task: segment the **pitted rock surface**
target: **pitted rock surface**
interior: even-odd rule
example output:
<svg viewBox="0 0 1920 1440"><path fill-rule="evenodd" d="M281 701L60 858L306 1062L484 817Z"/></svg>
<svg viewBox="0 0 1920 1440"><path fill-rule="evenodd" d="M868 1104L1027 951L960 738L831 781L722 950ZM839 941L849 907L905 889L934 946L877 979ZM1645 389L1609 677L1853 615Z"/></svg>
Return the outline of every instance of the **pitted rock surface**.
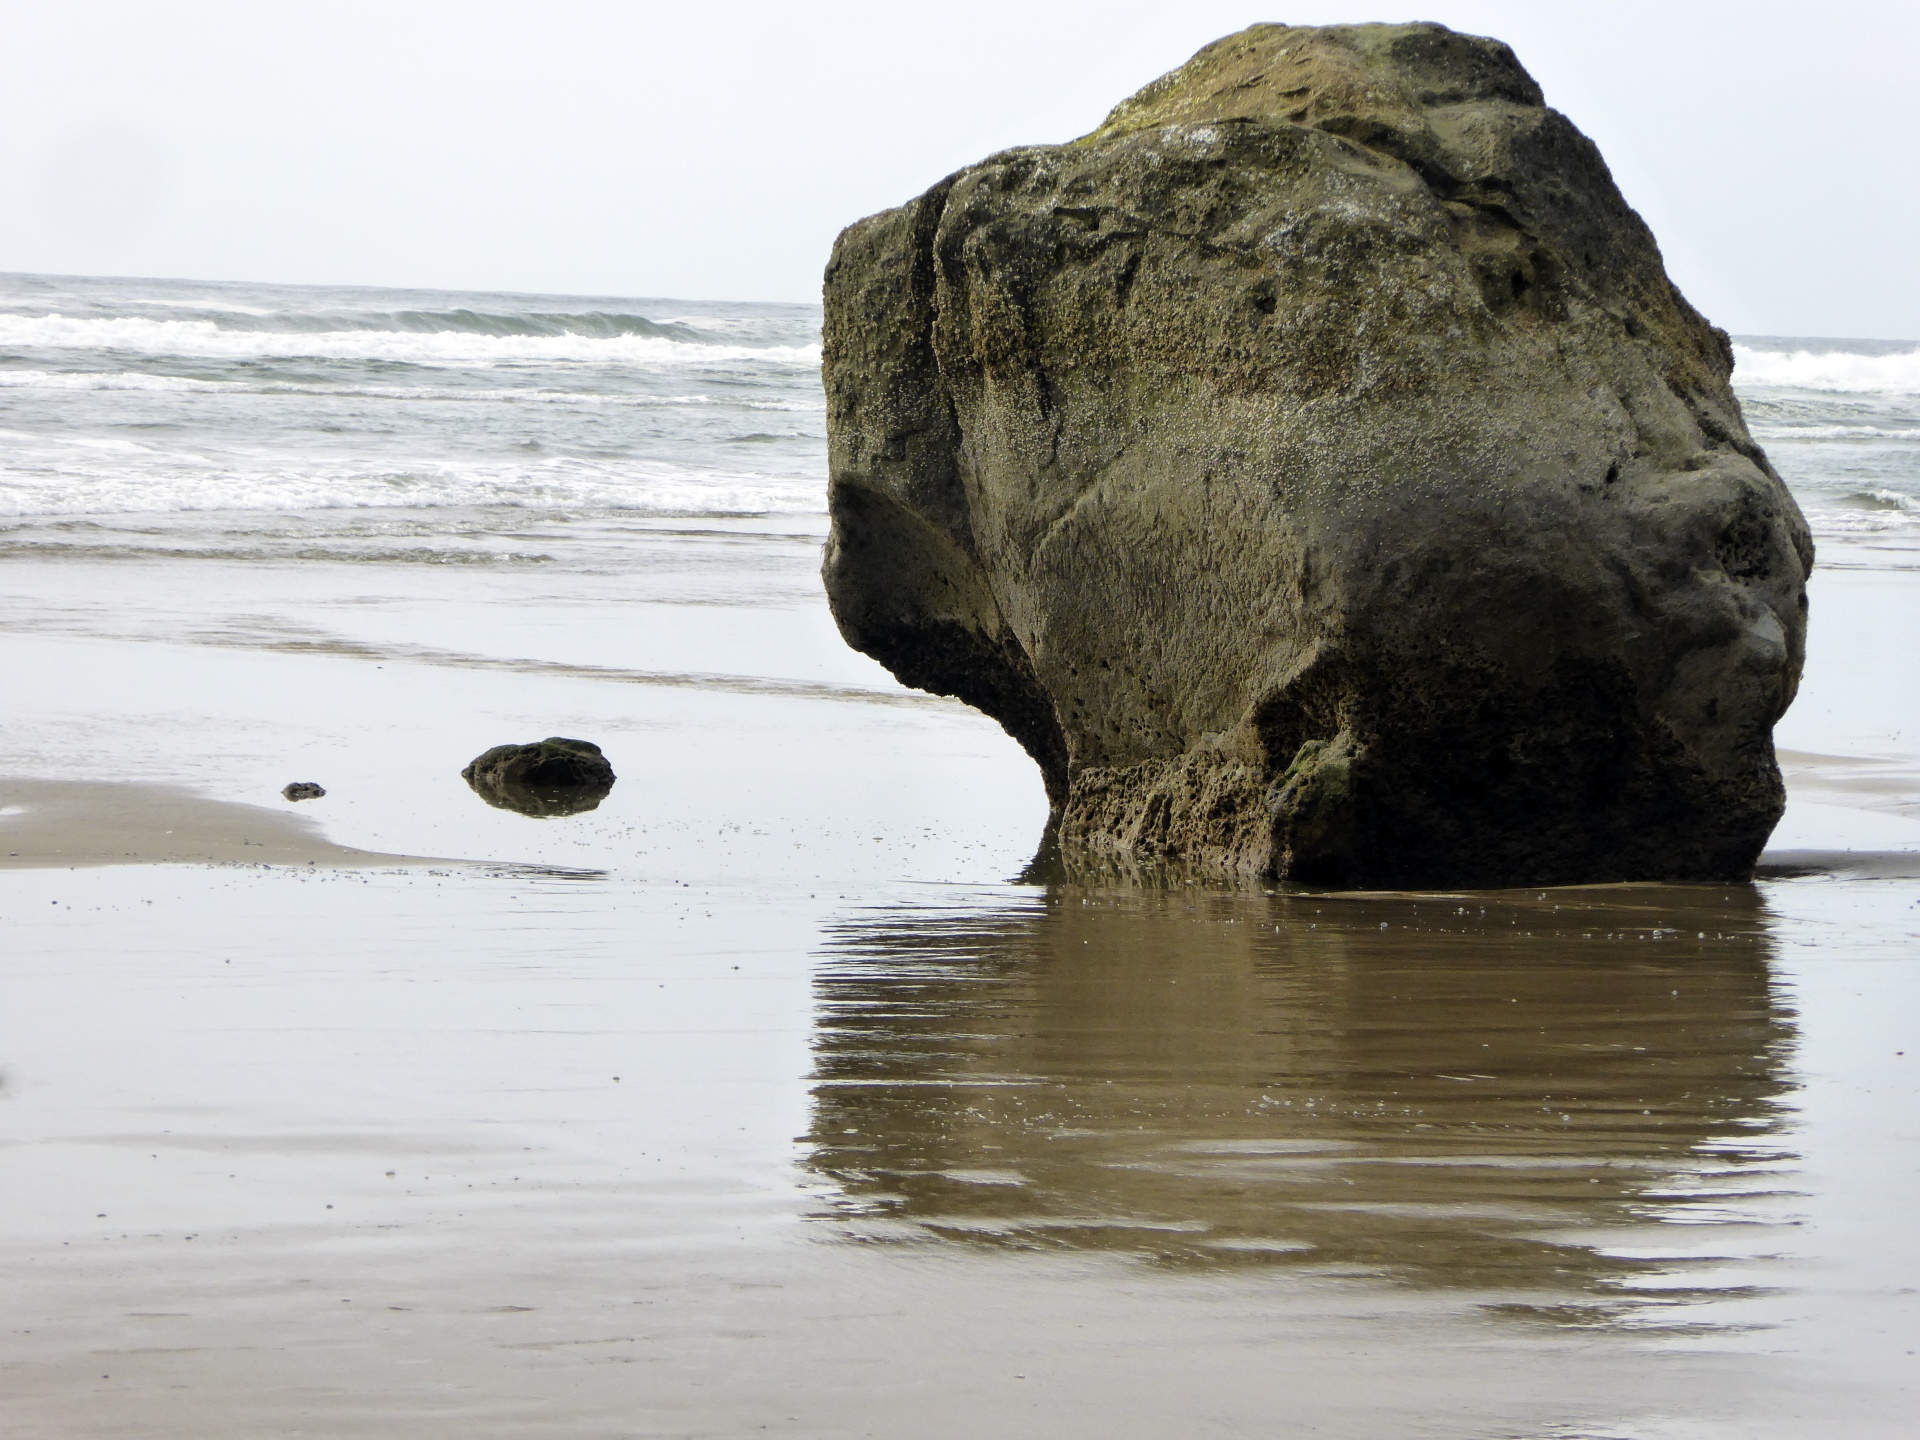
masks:
<svg viewBox="0 0 1920 1440"><path fill-rule="evenodd" d="M1174 864L1209 873L1352 885L1490 885L1747 876L1785 803L1770 734L1799 682L1812 543L1800 513L1746 426L1729 385L1732 346L1671 285L1650 231L1620 196L1595 146L1551 108L1506 45L1422 24L1312 28L1261 25L1222 40L1124 103L1081 141L1005 151L842 233L825 282L832 528L823 577L842 634L910 685L961 698L998 719L1040 764L1067 859Z"/></svg>
<svg viewBox="0 0 1920 1440"><path fill-rule="evenodd" d="M537 818L549 818L593 811L610 792L617 776L599 747L592 742L556 736L537 742L494 746L470 762L460 773L476 794L495 808L508 809Z"/></svg>

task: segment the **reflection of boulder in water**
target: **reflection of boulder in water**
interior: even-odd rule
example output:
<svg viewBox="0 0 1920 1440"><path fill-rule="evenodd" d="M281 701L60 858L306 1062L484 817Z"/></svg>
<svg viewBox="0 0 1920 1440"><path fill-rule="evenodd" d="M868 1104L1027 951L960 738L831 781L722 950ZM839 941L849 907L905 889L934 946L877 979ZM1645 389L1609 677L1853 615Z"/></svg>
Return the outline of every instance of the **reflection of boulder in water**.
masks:
<svg viewBox="0 0 1920 1440"><path fill-rule="evenodd" d="M992 1246L1112 1249L1182 1262L1253 1260L1365 1268L1420 1283L1505 1290L1598 1289L1621 1298L1653 1262L1622 1257L1622 1231L1672 1220L1752 1219L1736 1195L1774 1162L1788 1024L1771 1002L1764 918L1752 889L1566 891L1523 897L1308 897L1055 890L1029 904L954 912L880 911L837 930L820 979L811 1166L836 1184L829 1216L883 1236L921 1235Z"/></svg>
<svg viewBox="0 0 1920 1440"><path fill-rule="evenodd" d="M597 744L563 737L550 737L537 743L494 746L471 762L461 773L470 786L488 804L542 819L593 811L611 790L616 776Z"/></svg>

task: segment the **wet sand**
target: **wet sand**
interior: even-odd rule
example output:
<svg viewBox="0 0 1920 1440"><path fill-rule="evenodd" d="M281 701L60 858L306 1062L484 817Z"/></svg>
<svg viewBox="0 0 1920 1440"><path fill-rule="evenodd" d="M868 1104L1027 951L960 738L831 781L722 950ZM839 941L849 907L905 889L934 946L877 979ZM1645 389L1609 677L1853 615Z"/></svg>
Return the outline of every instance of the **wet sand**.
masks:
<svg viewBox="0 0 1920 1440"><path fill-rule="evenodd" d="M1815 580L1815 663L1781 738L1794 804L1758 884L1430 895L1015 885L1044 815L1032 768L988 721L900 690L834 640L812 588L813 539L740 528L708 540L640 533L597 589L523 574L13 562L0 582L12 780L0 795L0 1027L0 1388L12 1437L1141 1436L1296 1434L1570 1440L1905 1435L1910 1427L1920 1254L1906 1211L1920 1170L1920 795L1912 670L1869 648L1920 618L1920 574L1832 569ZM545 822L488 809L457 778L483 747L554 732L601 742L622 777L598 811ZM296 778L331 792L297 807L276 798ZM408 854L488 863L395 867Z"/></svg>
<svg viewBox="0 0 1920 1440"><path fill-rule="evenodd" d="M328 841L317 822L304 816L208 798L186 787L139 783L0 778L0 869L131 864L230 864L331 866L404 865L432 862L339 846Z"/></svg>

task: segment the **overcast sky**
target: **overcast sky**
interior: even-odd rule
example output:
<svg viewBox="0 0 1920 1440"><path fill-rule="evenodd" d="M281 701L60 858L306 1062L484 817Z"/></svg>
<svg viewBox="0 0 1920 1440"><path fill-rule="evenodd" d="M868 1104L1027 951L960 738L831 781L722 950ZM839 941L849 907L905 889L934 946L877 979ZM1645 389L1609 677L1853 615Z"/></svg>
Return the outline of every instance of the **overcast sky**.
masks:
<svg viewBox="0 0 1920 1440"><path fill-rule="evenodd" d="M1920 184L1910 139L1920 60L1920 3L1722 3L1718 0L1426 3L1412 13L1377 4L1260 5L1246 0L892 0L692 0L328 0L324 5L275 0L0 0L0 270L811 301L834 233L850 220L908 198L956 167L1011 144L1065 140L1094 127L1112 104L1220 35L1261 19L1302 23L1423 18L1510 41L1556 105L1599 142L1628 198L1650 220L1681 288L1715 321L1741 333L1920 338L1920 292L1913 262Z"/></svg>

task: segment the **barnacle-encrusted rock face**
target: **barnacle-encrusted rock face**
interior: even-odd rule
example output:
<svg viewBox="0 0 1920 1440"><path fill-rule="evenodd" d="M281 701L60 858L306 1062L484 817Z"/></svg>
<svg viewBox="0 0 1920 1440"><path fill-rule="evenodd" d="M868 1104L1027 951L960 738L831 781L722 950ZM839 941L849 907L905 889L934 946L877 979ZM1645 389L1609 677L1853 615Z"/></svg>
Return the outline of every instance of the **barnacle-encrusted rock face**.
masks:
<svg viewBox="0 0 1920 1440"><path fill-rule="evenodd" d="M1648 228L1620 197L1595 147L1553 110L1504 44L1426 25L1253 28L1219 42L1127 101L1082 141L1001 152L840 236L825 291L833 528L824 578L843 635L911 685L961 698L997 718L1042 767L1065 854L1345 884L1492 884L1746 876L1784 805L1770 734L1800 675L1810 542L1803 518L1746 428L1729 386L1731 347L1672 287Z"/></svg>

